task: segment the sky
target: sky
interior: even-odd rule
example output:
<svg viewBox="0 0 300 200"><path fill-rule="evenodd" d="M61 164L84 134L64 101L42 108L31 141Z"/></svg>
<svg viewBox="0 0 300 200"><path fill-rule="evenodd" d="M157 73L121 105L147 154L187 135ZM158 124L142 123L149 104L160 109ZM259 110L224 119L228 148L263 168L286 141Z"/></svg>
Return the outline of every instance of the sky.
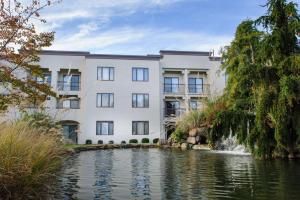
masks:
<svg viewBox="0 0 300 200"><path fill-rule="evenodd" d="M53 44L49 49L56 50L81 51L89 51L93 53L120 54L158 54L160 50L214 51L217 55L222 46L229 45L234 36L235 30L237 26L242 20L249 19L254 19L266 13L263 7L267 0L63 0L61 3L45 8L41 14L47 21L45 25L38 24L37 27L39 31L55 31L55 40Z"/></svg>

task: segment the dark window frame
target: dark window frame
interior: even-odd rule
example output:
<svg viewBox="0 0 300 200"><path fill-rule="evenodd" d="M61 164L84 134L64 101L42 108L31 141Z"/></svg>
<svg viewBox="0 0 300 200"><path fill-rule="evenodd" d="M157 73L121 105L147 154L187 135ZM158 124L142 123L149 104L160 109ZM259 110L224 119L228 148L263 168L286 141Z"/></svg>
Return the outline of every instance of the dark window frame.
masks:
<svg viewBox="0 0 300 200"><path fill-rule="evenodd" d="M150 101L149 97L149 93L132 93L132 108L149 108L149 101ZM143 106L141 107L138 106L138 95L143 95ZM135 99L136 105L134 105L134 97L135 95ZM148 98L145 98L146 95ZM146 101L147 99L148 101L148 102Z"/></svg>
<svg viewBox="0 0 300 200"><path fill-rule="evenodd" d="M105 136L105 135L109 136L110 135L114 135L114 121L96 121L96 135L100 135ZM102 131L102 123L108 123L108 134L103 134ZM110 122L112 125L112 133L109 133L109 126ZM98 123L100 126L100 131L98 134Z"/></svg>
<svg viewBox="0 0 300 200"><path fill-rule="evenodd" d="M133 67L132 70L132 81L135 82L149 82L149 68L141 67ZM143 80L138 80L137 77L138 72L139 68L141 70L143 70ZM145 74L147 74L146 78L145 79ZM147 71L147 73L144 72ZM135 80L134 78L135 76Z"/></svg>
<svg viewBox="0 0 300 200"><path fill-rule="evenodd" d="M149 121L132 121L132 135L149 135L150 132L149 128L150 130L150 125ZM143 129L144 134L138 134L137 132L138 123L144 123L144 131ZM133 133L136 132L136 134ZM136 131L134 131L135 129ZM146 131L147 129L147 133Z"/></svg>
<svg viewBox="0 0 300 200"><path fill-rule="evenodd" d="M114 108L114 93L97 93L96 96L96 107L99 108ZM103 94L108 94L109 96L108 95L108 99L109 103L108 101L108 106L103 106L103 102L102 97ZM98 99L99 97L97 96L100 96L101 100L101 105L98 105ZM111 96L112 94L112 106L110 106Z"/></svg>
<svg viewBox="0 0 300 200"><path fill-rule="evenodd" d="M97 67L97 80L106 81L114 81L115 79L115 68L113 67ZM104 80L103 77L103 70L104 68L108 68L109 70L109 78L108 80ZM101 75L99 78L99 70L101 70ZM111 75L111 69L112 71L112 79L110 79Z"/></svg>

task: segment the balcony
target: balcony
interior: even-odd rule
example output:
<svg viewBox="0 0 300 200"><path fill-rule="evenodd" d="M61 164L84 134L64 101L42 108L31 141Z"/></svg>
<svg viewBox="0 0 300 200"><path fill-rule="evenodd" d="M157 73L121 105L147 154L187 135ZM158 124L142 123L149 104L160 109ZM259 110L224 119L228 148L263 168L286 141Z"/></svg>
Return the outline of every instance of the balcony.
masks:
<svg viewBox="0 0 300 200"><path fill-rule="evenodd" d="M188 84L188 86L187 91L189 95L206 95L210 94L210 85L208 84ZM164 87L164 94L185 95L183 94L187 93L185 91L185 84L166 84L165 82Z"/></svg>
<svg viewBox="0 0 300 200"><path fill-rule="evenodd" d="M80 109L80 99L73 97L69 97L71 98L63 99L58 100L57 105L57 109Z"/></svg>
<svg viewBox="0 0 300 200"><path fill-rule="evenodd" d="M58 81L57 85L58 91L80 91L80 82L78 81L74 82L76 81L70 81L72 82L66 81Z"/></svg>
<svg viewBox="0 0 300 200"><path fill-rule="evenodd" d="M182 108L165 108L164 111L164 117L169 118L174 118L182 116L184 113L185 115L186 109Z"/></svg>
<svg viewBox="0 0 300 200"><path fill-rule="evenodd" d="M210 85L208 84L189 84L188 87L188 93L191 95L208 95L210 92Z"/></svg>
<svg viewBox="0 0 300 200"><path fill-rule="evenodd" d="M168 84L164 83L164 93L167 94L185 94L185 85L183 84Z"/></svg>

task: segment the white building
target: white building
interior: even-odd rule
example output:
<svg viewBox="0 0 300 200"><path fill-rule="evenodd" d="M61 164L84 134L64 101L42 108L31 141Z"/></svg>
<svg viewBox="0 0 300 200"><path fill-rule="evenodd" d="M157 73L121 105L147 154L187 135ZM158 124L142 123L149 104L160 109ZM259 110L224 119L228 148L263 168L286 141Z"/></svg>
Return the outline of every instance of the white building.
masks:
<svg viewBox="0 0 300 200"><path fill-rule="evenodd" d="M183 114L192 109L202 108L202 101L210 96L222 93L225 83L225 78L219 69L221 63L220 58L211 56L211 52L167 51L160 51L160 55L145 55L147 56L91 54L87 52L59 51L42 51L40 55L40 62L45 74L45 79L39 81L45 81L52 86L59 96L61 100L50 97L45 104L48 112L62 122L65 136L77 143L83 143L91 139L93 144L101 140L105 143L111 141L118 143L132 139L137 139L140 143L142 138L149 138L151 143L155 138L166 139L174 129L175 121Z"/></svg>

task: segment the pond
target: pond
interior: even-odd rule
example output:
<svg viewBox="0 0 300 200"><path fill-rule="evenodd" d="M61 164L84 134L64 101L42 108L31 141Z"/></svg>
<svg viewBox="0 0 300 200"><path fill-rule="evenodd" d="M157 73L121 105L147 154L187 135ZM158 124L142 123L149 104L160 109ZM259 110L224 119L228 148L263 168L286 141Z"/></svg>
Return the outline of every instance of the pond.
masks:
<svg viewBox="0 0 300 200"><path fill-rule="evenodd" d="M261 199L300 199L300 162L287 160L263 161L253 159L249 156L234 155L211 152L193 150L189 151L173 150L145 149L117 149L113 150L105 150L82 152L73 156L66 160L63 168L61 177L57 186L56 199L144 199Z"/></svg>

